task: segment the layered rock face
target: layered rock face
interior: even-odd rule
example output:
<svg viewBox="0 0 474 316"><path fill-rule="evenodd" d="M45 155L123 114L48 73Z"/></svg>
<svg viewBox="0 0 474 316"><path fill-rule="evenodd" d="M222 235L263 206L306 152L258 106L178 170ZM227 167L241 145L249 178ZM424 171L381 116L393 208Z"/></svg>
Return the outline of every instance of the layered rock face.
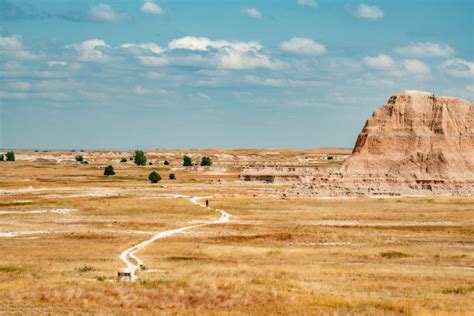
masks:
<svg viewBox="0 0 474 316"><path fill-rule="evenodd" d="M404 91L391 97L386 104L377 109L367 121L358 137L352 153L337 170L328 170L327 174L314 171L308 178L286 177L294 183L291 189L283 189L284 196L360 196L437 195L474 195L474 104L467 100L451 97L437 96L431 93L415 91ZM273 176L272 181L282 180ZM252 173L248 177L252 181Z"/></svg>
<svg viewBox="0 0 474 316"><path fill-rule="evenodd" d="M346 160L341 169L342 177L373 178L413 180L474 180L474 105L469 101L457 98L438 96L425 92L411 91L404 91L388 99L387 103L375 111L373 115L366 123L356 142L352 155Z"/></svg>

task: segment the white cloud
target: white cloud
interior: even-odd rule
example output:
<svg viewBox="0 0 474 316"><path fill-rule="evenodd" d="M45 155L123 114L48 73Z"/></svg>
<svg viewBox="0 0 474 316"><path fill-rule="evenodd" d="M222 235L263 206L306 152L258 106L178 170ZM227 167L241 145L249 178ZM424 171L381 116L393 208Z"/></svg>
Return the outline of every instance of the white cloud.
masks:
<svg viewBox="0 0 474 316"><path fill-rule="evenodd" d="M206 51L210 49L226 49L226 48L242 52L251 51L257 51L263 48L260 43L256 41L245 42L237 41L233 41L219 40L215 41L205 37L197 37L187 36L182 38L176 39L170 42L167 46L171 49L184 49L193 50Z"/></svg>
<svg viewBox="0 0 474 316"><path fill-rule="evenodd" d="M137 56L138 60L144 65L151 66L164 66L170 63L167 57L161 56Z"/></svg>
<svg viewBox="0 0 474 316"><path fill-rule="evenodd" d="M28 82L26 81L14 81L7 84L8 88L17 91L52 91L63 90L67 89L76 88L80 86L80 84L72 81L56 80L41 80L39 81Z"/></svg>
<svg viewBox="0 0 474 316"><path fill-rule="evenodd" d="M258 86L275 87L314 87L324 85L324 83L320 81L308 80L298 80L282 78L276 78L264 77L251 75L247 75L243 77L243 82L247 84Z"/></svg>
<svg viewBox="0 0 474 316"><path fill-rule="evenodd" d="M134 93L141 95L159 95L163 96L168 94L168 92L167 91L163 89L152 88L144 88L143 86L139 85L134 88Z"/></svg>
<svg viewBox="0 0 474 316"><path fill-rule="evenodd" d="M0 52L1 50L10 51L16 51L21 50L23 46L22 43L21 37L17 35L12 35L14 36L4 36L0 37Z"/></svg>
<svg viewBox="0 0 474 316"><path fill-rule="evenodd" d="M125 13L115 11L112 7L106 4L101 3L91 7L89 11L89 15L92 20L100 22L114 23L128 21L130 20L130 17Z"/></svg>
<svg viewBox="0 0 474 316"><path fill-rule="evenodd" d="M144 14L145 13L156 15L164 15L165 13L165 11L157 4L152 1L148 1L148 0L144 2L145 3L141 6L141 10Z"/></svg>
<svg viewBox="0 0 474 316"><path fill-rule="evenodd" d="M368 56L364 58L364 63L370 68L381 70L388 70L394 67L394 62L391 58L391 57L385 54L379 54L378 56L372 57Z"/></svg>
<svg viewBox="0 0 474 316"><path fill-rule="evenodd" d="M47 63L49 67L60 66L66 66L68 63L64 61L52 60L50 61L47 62Z"/></svg>
<svg viewBox="0 0 474 316"><path fill-rule="evenodd" d="M313 40L308 38L294 37L289 40L280 43L280 49L284 51L296 54L315 55L323 54L327 52L324 45Z"/></svg>
<svg viewBox="0 0 474 316"><path fill-rule="evenodd" d="M76 51L78 55L78 59L84 61L103 61L107 59L107 56L101 51L95 48L100 47L109 47L104 40L98 39L92 39L76 44L66 46L66 48L71 48Z"/></svg>
<svg viewBox="0 0 474 316"><path fill-rule="evenodd" d="M454 50L450 46L446 44L433 43L427 42L416 42L408 46L400 47L395 48L394 51L400 54L405 55L417 57L445 57L450 56L454 54Z"/></svg>
<svg viewBox="0 0 474 316"><path fill-rule="evenodd" d="M440 65L440 68L446 71L449 75L453 77L466 78L474 77L474 62L469 61L461 59L456 58L454 59L450 59L446 61Z"/></svg>
<svg viewBox="0 0 474 316"><path fill-rule="evenodd" d="M356 17L366 19L370 19L374 20L383 18L385 16L384 15L383 11L379 8L375 6L372 6L361 3L358 7L354 14L355 14Z"/></svg>
<svg viewBox="0 0 474 316"><path fill-rule="evenodd" d="M240 12L253 18L260 19L263 17L262 13L256 9L254 8L242 8Z"/></svg>
<svg viewBox="0 0 474 316"><path fill-rule="evenodd" d="M121 48L132 49L138 48L139 49L148 50L156 54L159 54L163 52L165 50L155 43L151 42L147 42L149 43L145 43L137 44L129 43L121 44L120 46Z"/></svg>
<svg viewBox="0 0 474 316"><path fill-rule="evenodd" d="M297 1L298 5L302 6L306 6L312 8L317 8L318 6L317 2L314 0L299 0Z"/></svg>
<svg viewBox="0 0 474 316"><path fill-rule="evenodd" d="M62 92L42 92L36 93L14 92L10 92L0 91L0 98L5 99L27 99L29 100L35 98L47 99L56 101L68 99L71 97L67 94Z"/></svg>
<svg viewBox="0 0 474 316"><path fill-rule="evenodd" d="M203 99L207 100L211 100L212 98L208 95L204 93L200 92L195 94L197 95L197 96Z"/></svg>
<svg viewBox="0 0 474 316"><path fill-rule="evenodd" d="M412 74L419 75L429 75L430 73L430 67L424 63L418 60L414 59L408 59L403 62L403 64L405 68L405 70Z"/></svg>
<svg viewBox="0 0 474 316"><path fill-rule="evenodd" d="M262 53L262 47L260 43L255 41L251 41L247 42L219 40L215 41L205 37L194 37L189 36L171 41L168 45L169 50L180 49L184 49L194 51L208 52L210 55L193 55L186 57L175 58L174 60L178 62L184 62L189 65L192 64L205 65L209 66L214 65L220 68L231 69L271 68L277 68L280 64L274 61L268 56Z"/></svg>

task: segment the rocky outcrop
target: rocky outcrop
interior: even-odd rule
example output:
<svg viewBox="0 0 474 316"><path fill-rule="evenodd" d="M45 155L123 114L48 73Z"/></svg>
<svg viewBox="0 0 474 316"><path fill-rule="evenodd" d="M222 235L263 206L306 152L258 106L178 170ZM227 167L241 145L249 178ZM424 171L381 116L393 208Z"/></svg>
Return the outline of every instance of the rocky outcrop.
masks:
<svg viewBox="0 0 474 316"><path fill-rule="evenodd" d="M358 137L352 154L343 164L340 171L344 178L369 178L411 180L453 180L457 181L474 180L474 106L471 102L459 98L436 96L430 93L414 91L404 91L388 99L387 103L375 111L372 117L368 119L362 131Z"/></svg>
<svg viewBox="0 0 474 316"><path fill-rule="evenodd" d="M405 91L393 96L369 118L358 137L351 156L344 162L340 169L329 177L320 179L316 189L323 195L404 195L434 195L446 194L463 195L474 194L474 105L469 101L458 98L438 96L431 93L415 91Z"/></svg>

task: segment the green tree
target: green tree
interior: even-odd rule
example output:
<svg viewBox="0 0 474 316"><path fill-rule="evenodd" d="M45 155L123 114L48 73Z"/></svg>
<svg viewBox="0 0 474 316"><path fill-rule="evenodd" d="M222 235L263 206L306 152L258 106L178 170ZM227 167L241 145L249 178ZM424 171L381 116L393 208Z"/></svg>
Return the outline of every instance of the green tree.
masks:
<svg viewBox="0 0 474 316"><path fill-rule="evenodd" d="M111 175L115 175L114 169L112 165L107 166L104 170L104 175L107 176Z"/></svg>
<svg viewBox="0 0 474 316"><path fill-rule="evenodd" d="M79 155L75 157L75 160L78 162L83 163L84 161L84 159L82 155Z"/></svg>
<svg viewBox="0 0 474 316"><path fill-rule="evenodd" d="M13 151L10 151L6 153L6 161L15 161L15 155Z"/></svg>
<svg viewBox="0 0 474 316"><path fill-rule="evenodd" d="M166 159L164 162L164 165L169 165L169 163Z"/></svg>
<svg viewBox="0 0 474 316"><path fill-rule="evenodd" d="M183 166L192 166L192 161L190 157L186 155L183 158Z"/></svg>
<svg viewBox="0 0 474 316"><path fill-rule="evenodd" d="M148 178L151 183L156 183L160 181L161 180L161 176L155 171L152 171L149 175L149 177Z"/></svg>
<svg viewBox="0 0 474 316"><path fill-rule="evenodd" d="M147 160L143 151L139 150L138 150L136 151L135 152L134 161L136 165L141 166L145 166Z"/></svg>
<svg viewBox="0 0 474 316"><path fill-rule="evenodd" d="M210 166L212 165L212 161L210 157L206 156L204 156L203 158L202 156L201 165L202 166Z"/></svg>
<svg viewBox="0 0 474 316"><path fill-rule="evenodd" d="M126 163L127 161L127 159L125 158L121 158L120 162L122 163Z"/></svg>
<svg viewBox="0 0 474 316"><path fill-rule="evenodd" d="M2 153L0 156L0 161L4 161L4 156Z"/></svg>
<svg viewBox="0 0 474 316"><path fill-rule="evenodd" d="M176 178L175 174L174 173L170 173L169 175L169 179L171 180L175 180Z"/></svg>

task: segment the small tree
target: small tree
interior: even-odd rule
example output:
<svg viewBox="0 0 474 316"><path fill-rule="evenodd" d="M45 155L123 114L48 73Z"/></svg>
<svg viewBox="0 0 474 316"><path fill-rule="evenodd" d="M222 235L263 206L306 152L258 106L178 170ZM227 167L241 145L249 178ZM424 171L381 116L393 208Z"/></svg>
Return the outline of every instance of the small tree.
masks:
<svg viewBox="0 0 474 316"><path fill-rule="evenodd" d="M107 166L104 170L104 175L107 176L111 175L115 175L115 173L112 165Z"/></svg>
<svg viewBox="0 0 474 316"><path fill-rule="evenodd" d="M149 165L152 165L152 162L150 160Z"/></svg>
<svg viewBox="0 0 474 316"><path fill-rule="evenodd" d="M183 158L183 166L192 166L192 161L190 157L186 155Z"/></svg>
<svg viewBox="0 0 474 316"><path fill-rule="evenodd" d="M139 150L138 150L136 151L135 152L134 161L136 165L141 166L145 166L147 160L143 151Z"/></svg>
<svg viewBox="0 0 474 316"><path fill-rule="evenodd" d="M160 181L161 180L161 176L155 171L152 171L149 175L149 177L148 178L151 183L156 183Z"/></svg>
<svg viewBox="0 0 474 316"><path fill-rule="evenodd" d="M4 161L4 156L2 153L0 156L0 161Z"/></svg>
<svg viewBox="0 0 474 316"><path fill-rule="evenodd" d="M170 173L169 175L169 179L171 180L175 180L176 178L175 174L174 173Z"/></svg>
<svg viewBox="0 0 474 316"><path fill-rule="evenodd" d="M15 161L15 155L13 151L10 151L6 153L6 161Z"/></svg>
<svg viewBox="0 0 474 316"><path fill-rule="evenodd" d="M82 155L79 155L75 157L75 160L78 162L83 163L84 161L84 159Z"/></svg>
<svg viewBox="0 0 474 316"><path fill-rule="evenodd" d="M126 163L127 161L127 159L125 158L121 158L120 163Z"/></svg>
<svg viewBox="0 0 474 316"><path fill-rule="evenodd" d="M212 165L212 161L210 157L206 156L204 157L202 157L201 164L201 166L210 166Z"/></svg>
<svg viewBox="0 0 474 316"><path fill-rule="evenodd" d="M164 162L164 165L169 165L169 163L166 159Z"/></svg>

